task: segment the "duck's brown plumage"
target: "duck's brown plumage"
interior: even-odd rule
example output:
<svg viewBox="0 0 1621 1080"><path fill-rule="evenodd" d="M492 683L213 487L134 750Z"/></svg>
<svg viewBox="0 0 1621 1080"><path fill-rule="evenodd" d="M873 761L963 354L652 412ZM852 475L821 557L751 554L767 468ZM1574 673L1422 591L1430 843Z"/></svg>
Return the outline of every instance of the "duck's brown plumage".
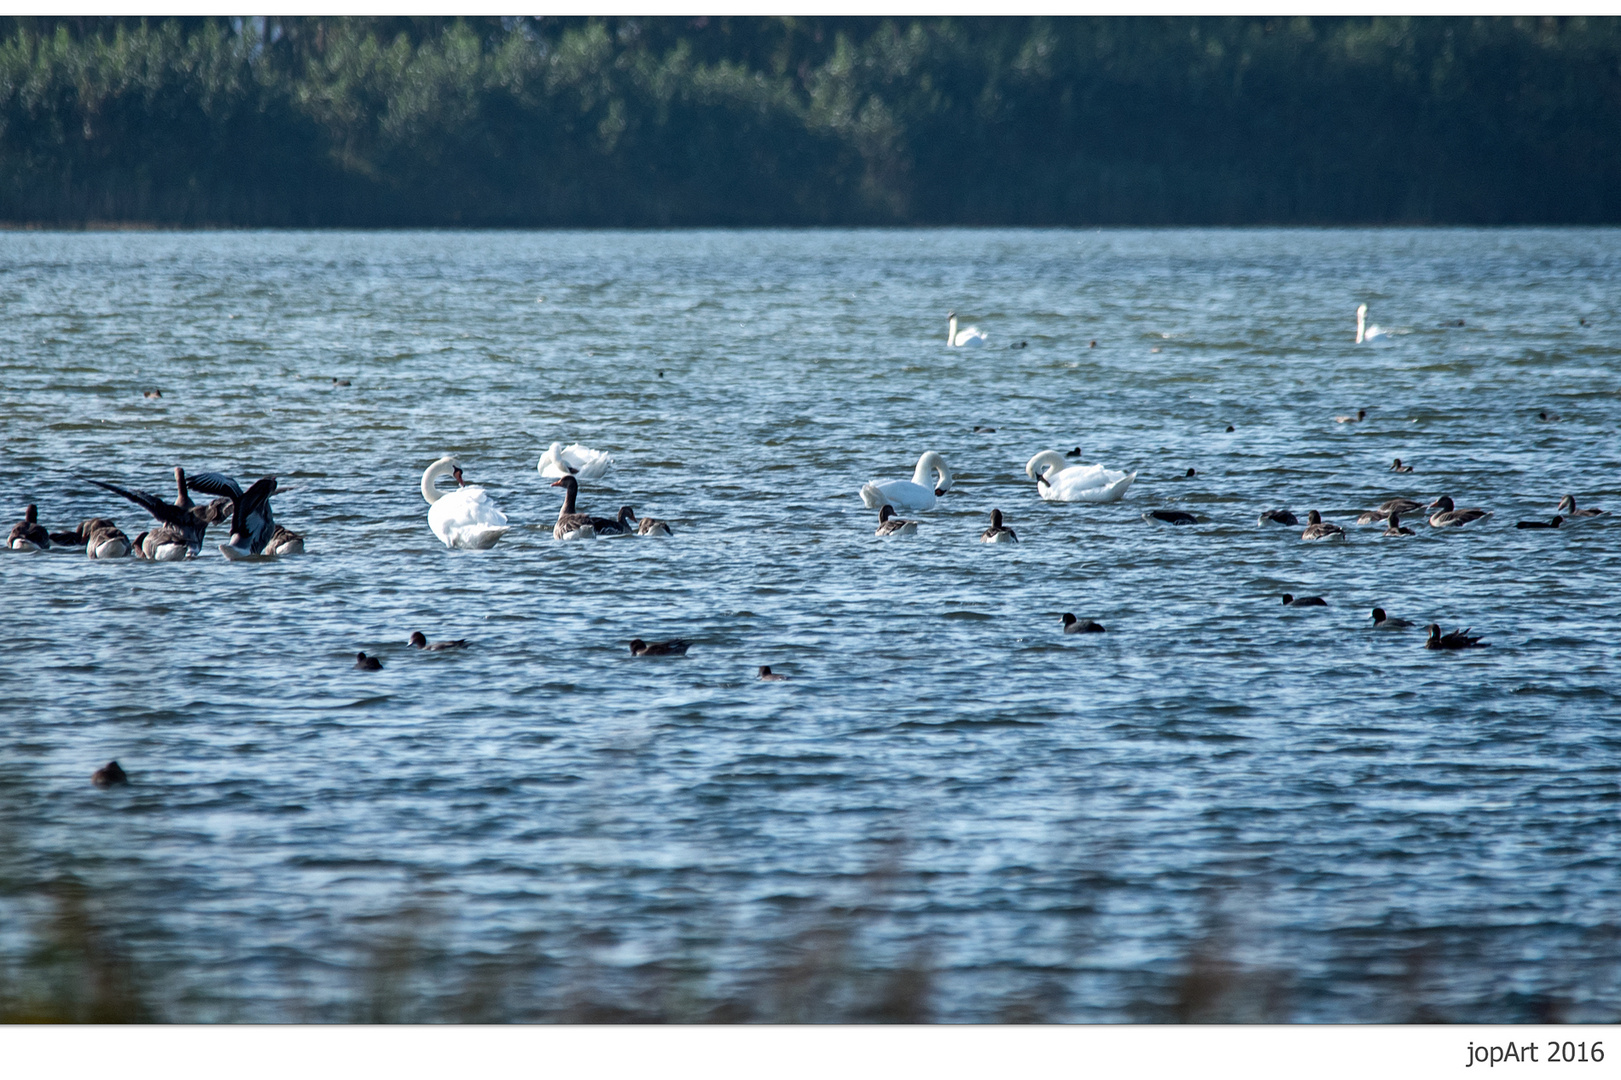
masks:
<svg viewBox="0 0 1621 1080"><path fill-rule="evenodd" d="M108 524L93 531L85 543L85 555L91 559L102 559L127 557L131 553L132 547L130 540L122 531Z"/></svg>
<svg viewBox="0 0 1621 1080"><path fill-rule="evenodd" d="M595 535L595 530L590 515L576 512L576 504L578 492L578 482L572 474L568 474L553 482L551 486L565 488L565 497L554 528L554 538L561 540L573 534L590 530L589 535Z"/></svg>
<svg viewBox="0 0 1621 1080"><path fill-rule="evenodd" d="M1567 494L1560 501L1556 509L1567 517L1571 518L1599 516L1606 512L1601 509L1596 508L1584 509L1577 509L1576 501L1573 495Z"/></svg>
<svg viewBox="0 0 1621 1080"><path fill-rule="evenodd" d="M1004 525L1002 512L998 509L993 509L991 513L991 526L982 532L981 536L982 542L1017 542L1018 538L1015 531L1009 526Z"/></svg>
<svg viewBox="0 0 1621 1080"><path fill-rule="evenodd" d="M1426 649L1443 650L1457 650L1478 647L1489 647L1489 643L1483 642L1479 636L1471 636L1469 628L1459 631L1453 631L1443 635L1440 626L1432 623L1427 626L1428 636L1425 645Z"/></svg>
<svg viewBox="0 0 1621 1080"><path fill-rule="evenodd" d="M880 510L879 525L874 534L880 536L903 535L915 534L918 523L914 521L903 520L895 516L895 512L892 506L886 503Z"/></svg>
<svg viewBox="0 0 1621 1080"><path fill-rule="evenodd" d="M37 509L35 504L28 504L25 508L24 520L13 526L8 537L8 547L27 547L47 549L51 546L51 539L47 531L37 522Z"/></svg>
<svg viewBox="0 0 1621 1080"><path fill-rule="evenodd" d="M1459 527L1490 516L1491 512L1478 508L1456 508L1450 496L1443 495L1428 507L1439 511L1429 517L1429 524L1433 527Z"/></svg>
<svg viewBox="0 0 1621 1080"><path fill-rule="evenodd" d="M1345 535L1344 530L1338 525L1322 522L1319 511L1312 509L1308 515L1308 525L1302 533L1302 540L1313 540L1344 539Z"/></svg>

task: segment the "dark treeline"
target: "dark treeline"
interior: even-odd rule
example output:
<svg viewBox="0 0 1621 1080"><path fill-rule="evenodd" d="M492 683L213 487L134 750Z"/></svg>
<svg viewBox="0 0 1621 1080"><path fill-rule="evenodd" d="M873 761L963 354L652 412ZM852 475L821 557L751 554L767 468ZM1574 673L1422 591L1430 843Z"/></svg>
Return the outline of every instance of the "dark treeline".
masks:
<svg viewBox="0 0 1621 1080"><path fill-rule="evenodd" d="M512 226L896 224L1585 223L1621 221L1621 20L1570 18L913 18L357 18L30 18L0 19L0 220L16 223L314 226Z"/></svg>

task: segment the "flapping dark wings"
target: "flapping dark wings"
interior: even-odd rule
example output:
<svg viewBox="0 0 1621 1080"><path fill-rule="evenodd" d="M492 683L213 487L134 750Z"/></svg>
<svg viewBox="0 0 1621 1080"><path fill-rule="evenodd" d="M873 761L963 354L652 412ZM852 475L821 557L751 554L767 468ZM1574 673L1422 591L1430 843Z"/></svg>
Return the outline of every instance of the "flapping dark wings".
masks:
<svg viewBox="0 0 1621 1080"><path fill-rule="evenodd" d="M228 497L239 501L243 495L242 487L232 478L216 471L187 476L186 483L190 490L202 492L217 497Z"/></svg>
<svg viewBox="0 0 1621 1080"><path fill-rule="evenodd" d="M266 476L255 482L245 493L238 490L234 499L234 509L231 528L233 535L251 530L255 521L269 523L268 500L276 491L278 486L276 476Z"/></svg>
<svg viewBox="0 0 1621 1080"><path fill-rule="evenodd" d="M101 481L86 478L88 482L119 495L143 507L156 519L162 522L183 528L194 523L189 509L167 503L144 491L133 491Z"/></svg>

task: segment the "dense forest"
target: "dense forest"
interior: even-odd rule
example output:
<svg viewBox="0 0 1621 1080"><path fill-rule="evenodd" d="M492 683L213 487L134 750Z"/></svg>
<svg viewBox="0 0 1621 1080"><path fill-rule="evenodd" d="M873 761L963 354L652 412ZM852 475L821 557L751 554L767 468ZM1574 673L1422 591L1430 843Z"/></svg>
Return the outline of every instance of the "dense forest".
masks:
<svg viewBox="0 0 1621 1080"><path fill-rule="evenodd" d="M581 226L913 224L1583 223L1621 221L1621 20L1584 18L165 18L23 17L0 19L0 222L75 226L108 223L202 226Z"/></svg>

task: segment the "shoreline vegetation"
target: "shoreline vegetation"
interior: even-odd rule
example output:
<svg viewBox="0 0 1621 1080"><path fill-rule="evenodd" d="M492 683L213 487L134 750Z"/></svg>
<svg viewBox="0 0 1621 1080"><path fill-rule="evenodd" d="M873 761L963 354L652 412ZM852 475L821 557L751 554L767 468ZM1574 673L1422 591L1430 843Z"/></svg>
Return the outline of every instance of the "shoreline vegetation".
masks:
<svg viewBox="0 0 1621 1080"><path fill-rule="evenodd" d="M15 228L579 228L893 226L1515 225L1621 223L1621 20L1609 18L438 18L39 17L0 18L0 224Z"/></svg>

